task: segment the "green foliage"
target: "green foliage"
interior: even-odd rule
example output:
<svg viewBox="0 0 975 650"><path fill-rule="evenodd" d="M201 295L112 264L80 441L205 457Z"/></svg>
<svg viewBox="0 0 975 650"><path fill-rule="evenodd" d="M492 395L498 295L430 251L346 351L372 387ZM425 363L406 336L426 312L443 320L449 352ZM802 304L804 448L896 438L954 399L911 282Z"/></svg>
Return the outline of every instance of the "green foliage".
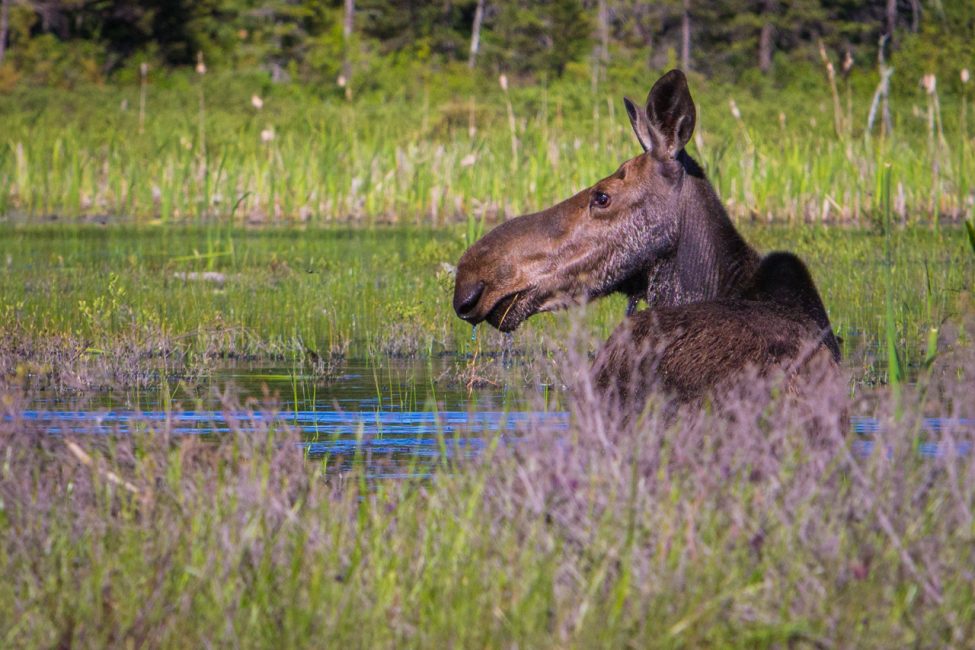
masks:
<svg viewBox="0 0 975 650"><path fill-rule="evenodd" d="M424 62L436 57L448 60L458 60L466 57L470 34L470 27L475 4L475 0L450 0L443 2L427 2L420 0L360 0L357 4L357 14L363 34L379 43L382 55L397 52Z"/></svg>
<svg viewBox="0 0 975 650"><path fill-rule="evenodd" d="M501 3L496 13L488 22L491 29L485 39L489 58L501 69L522 74L531 73L561 75L570 61L576 60L589 50L589 39L592 29L591 19L580 0L566 0L561 2L549 0L533 0L529 2Z"/></svg>
<svg viewBox="0 0 975 650"><path fill-rule="evenodd" d="M370 85L372 75L411 63L435 69L442 64L467 62L477 0L359 0L355 4L353 38L347 43L343 36L344 3L336 0L325 3L301 0L172 0L84 2L73 0L57 3L12 3L9 40L11 62L25 81L70 85L81 68L85 77L117 72L145 60L164 66L192 66L199 51L209 63L239 71L264 70L276 80L334 81L340 64L348 58L359 83ZM764 30L773 68L785 69L800 62L819 62L819 42L841 58L849 54L857 66L873 67L880 35L887 31L887 1L850 2L846 0L723 0L687 3L692 69L710 75L736 78L758 67L760 35ZM593 59L593 43L599 43L604 33L596 3L579 0L498 0L485 3L478 65L485 70L535 78L560 76L572 66ZM942 0L919 12L920 3L896 3L894 37L887 53L902 72L893 79L904 88L928 71L950 69L952 74L972 60L974 10L968 0ZM610 59L617 64L636 62L638 70L671 66L682 48L685 4L682 0L649 3L626 0L603 0ZM0 80L6 85L12 77L8 71Z"/></svg>
<svg viewBox="0 0 975 650"><path fill-rule="evenodd" d="M24 41L22 46L12 50L10 64L19 72L18 81L31 84L73 86L83 83L101 82L103 78L104 64L107 55L104 49L96 42L80 40L74 41L61 41L51 34L42 34Z"/></svg>
<svg viewBox="0 0 975 650"><path fill-rule="evenodd" d="M968 2L938 2L932 7L929 19L923 22L918 33L906 34L894 59L896 72L891 81L896 89L905 92L912 90L917 92L922 75L933 73L938 75L939 87L944 92L960 92L963 86L960 76L961 70L967 68L970 73L975 73L975 4Z"/></svg>

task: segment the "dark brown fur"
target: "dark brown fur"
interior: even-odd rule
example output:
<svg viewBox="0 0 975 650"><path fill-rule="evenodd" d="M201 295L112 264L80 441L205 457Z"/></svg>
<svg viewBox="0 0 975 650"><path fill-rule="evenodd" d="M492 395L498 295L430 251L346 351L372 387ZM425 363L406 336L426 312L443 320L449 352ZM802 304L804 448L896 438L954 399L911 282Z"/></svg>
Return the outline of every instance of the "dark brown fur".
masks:
<svg viewBox="0 0 975 650"><path fill-rule="evenodd" d="M610 393L623 404L639 409L651 391L662 390L685 402L698 400L713 389L733 380L745 369L751 367L761 376L780 371L786 389L793 393L799 390L797 383L810 366L820 370L822 362L835 366L835 359L826 346L817 344L818 332L786 306L749 300L719 300L644 310L629 317L614 332L600 351L594 364L597 385L604 394Z"/></svg>
<svg viewBox="0 0 975 650"><path fill-rule="evenodd" d="M593 366L601 388L638 408L648 391L660 387L684 401L694 400L750 368L763 375L780 368L792 386L814 358L836 367L840 352L819 294L804 264L791 253L773 253L762 259L739 235L703 172L684 150L697 115L683 74L675 69L657 81L642 108L625 98L628 116L645 153L624 163L614 174L550 209L502 223L466 251L458 264L453 306L460 317L473 323L485 320L502 331L511 331L533 314L581 303L618 291L630 297L627 319L613 332ZM644 299L651 309L633 314L639 301Z"/></svg>

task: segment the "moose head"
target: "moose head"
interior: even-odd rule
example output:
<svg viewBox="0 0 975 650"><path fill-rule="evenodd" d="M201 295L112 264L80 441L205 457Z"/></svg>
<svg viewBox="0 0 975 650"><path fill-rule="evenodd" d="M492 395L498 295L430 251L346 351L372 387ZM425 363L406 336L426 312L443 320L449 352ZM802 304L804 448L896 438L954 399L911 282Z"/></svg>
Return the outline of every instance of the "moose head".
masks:
<svg viewBox="0 0 975 650"><path fill-rule="evenodd" d="M733 294L758 263L758 257L738 235L703 172L684 150L695 126L696 111L684 74L674 69L655 82L643 106L624 98L627 114L644 153L624 162L614 173L549 209L511 219L492 230L466 251L458 264L453 303L457 315L474 324L485 320L501 331L512 331L531 315L586 302L618 291L630 296L631 310L641 298L654 307Z"/></svg>

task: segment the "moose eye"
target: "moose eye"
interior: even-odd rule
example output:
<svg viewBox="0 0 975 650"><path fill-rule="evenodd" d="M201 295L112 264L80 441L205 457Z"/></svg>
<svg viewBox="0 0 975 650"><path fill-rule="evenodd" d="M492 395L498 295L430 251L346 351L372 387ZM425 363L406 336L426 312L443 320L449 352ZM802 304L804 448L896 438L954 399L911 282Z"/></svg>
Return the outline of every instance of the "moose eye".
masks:
<svg viewBox="0 0 975 650"><path fill-rule="evenodd" d="M592 195L591 204L597 207L604 208L609 205L610 201L609 195L603 192L597 191Z"/></svg>

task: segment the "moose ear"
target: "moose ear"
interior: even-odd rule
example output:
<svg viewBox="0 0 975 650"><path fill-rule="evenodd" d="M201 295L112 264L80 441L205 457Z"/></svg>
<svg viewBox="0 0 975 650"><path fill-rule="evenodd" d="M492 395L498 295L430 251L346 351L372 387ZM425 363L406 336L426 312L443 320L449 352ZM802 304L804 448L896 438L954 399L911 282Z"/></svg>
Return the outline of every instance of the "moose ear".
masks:
<svg viewBox="0 0 975 650"><path fill-rule="evenodd" d="M645 152L652 148L652 135L646 115L646 111L642 107L638 107L634 102L627 97L624 97L624 102L631 125Z"/></svg>
<svg viewBox="0 0 975 650"><path fill-rule="evenodd" d="M675 69L667 73L656 82L647 97L646 114L651 132L654 136L654 140L668 156L675 157L684 147L692 135L696 119L696 110L688 88L687 79L681 71Z"/></svg>

